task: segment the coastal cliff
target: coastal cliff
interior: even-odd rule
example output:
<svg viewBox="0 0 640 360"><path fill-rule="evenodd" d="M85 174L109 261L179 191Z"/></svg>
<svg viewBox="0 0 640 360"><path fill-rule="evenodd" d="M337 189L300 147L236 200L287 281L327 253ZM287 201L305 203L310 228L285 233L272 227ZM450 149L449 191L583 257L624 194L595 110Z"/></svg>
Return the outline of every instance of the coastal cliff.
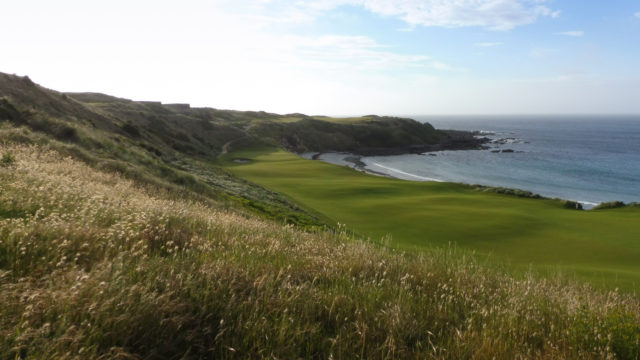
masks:
<svg viewBox="0 0 640 360"><path fill-rule="evenodd" d="M465 150L481 148L489 139L476 137L474 132L447 130L438 130L428 123L421 123L410 118L384 117L370 115L357 118L350 118L304 117L296 121L261 123L252 129L253 133L277 139L284 148L296 153L311 152L349 152L354 154L367 156L378 155L392 155L447 150Z"/></svg>

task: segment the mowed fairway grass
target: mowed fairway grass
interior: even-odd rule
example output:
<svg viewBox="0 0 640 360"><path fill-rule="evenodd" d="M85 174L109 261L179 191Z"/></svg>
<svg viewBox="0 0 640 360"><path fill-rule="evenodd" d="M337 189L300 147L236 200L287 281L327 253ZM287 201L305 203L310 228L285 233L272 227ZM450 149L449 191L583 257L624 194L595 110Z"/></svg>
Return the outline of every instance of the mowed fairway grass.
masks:
<svg viewBox="0 0 640 360"><path fill-rule="evenodd" d="M410 252L431 247L454 246L475 250L481 254L491 254L491 259L511 265L516 269L532 267L543 272L559 270L566 274L589 280L593 285L634 291L640 284L640 208L626 208L591 211L566 210L560 200L526 199L513 196L481 192L461 184L428 182L415 182L368 175L349 168L306 159L281 150L265 149L228 153L227 168L237 175L286 195L301 205L322 215L327 220L334 223L343 223L349 229L377 241L387 236L391 237L390 245ZM249 158L252 162L241 164L231 162L232 158Z"/></svg>

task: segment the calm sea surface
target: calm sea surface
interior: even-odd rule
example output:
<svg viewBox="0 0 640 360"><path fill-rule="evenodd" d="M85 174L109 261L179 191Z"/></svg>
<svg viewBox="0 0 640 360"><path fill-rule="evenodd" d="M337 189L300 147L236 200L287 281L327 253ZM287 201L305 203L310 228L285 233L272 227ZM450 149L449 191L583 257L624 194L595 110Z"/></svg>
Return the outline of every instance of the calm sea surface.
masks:
<svg viewBox="0 0 640 360"><path fill-rule="evenodd" d="M431 155L409 155L365 157L361 159L366 165L367 169L404 179L420 181L447 181L525 189L544 196L580 201L588 206L606 201L620 200L626 202L640 201L640 117L602 116L575 117L523 116L519 117L413 117L418 120L428 122L440 129L476 130L486 132L488 137L495 141L489 150L451 151L436 152ZM344 154L325 154L320 158L326 161L344 164Z"/></svg>

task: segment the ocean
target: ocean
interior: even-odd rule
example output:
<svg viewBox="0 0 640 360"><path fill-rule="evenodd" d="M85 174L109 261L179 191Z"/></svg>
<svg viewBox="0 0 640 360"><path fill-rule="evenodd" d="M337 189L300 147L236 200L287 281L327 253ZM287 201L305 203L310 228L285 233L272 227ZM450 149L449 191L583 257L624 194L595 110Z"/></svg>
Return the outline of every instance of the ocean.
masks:
<svg viewBox="0 0 640 360"><path fill-rule="evenodd" d="M417 120L430 123L438 129L478 130L493 141L488 150L443 151L429 154L415 154L392 156L372 156L359 159L366 165L365 169L403 179L419 181L439 181L456 182L523 189L548 197L580 201L587 209L601 202L614 201L635 202L640 201L640 116L527 116L505 117L473 116L442 117L430 116L414 117ZM321 154L321 160L344 165L354 165L345 159L348 154Z"/></svg>

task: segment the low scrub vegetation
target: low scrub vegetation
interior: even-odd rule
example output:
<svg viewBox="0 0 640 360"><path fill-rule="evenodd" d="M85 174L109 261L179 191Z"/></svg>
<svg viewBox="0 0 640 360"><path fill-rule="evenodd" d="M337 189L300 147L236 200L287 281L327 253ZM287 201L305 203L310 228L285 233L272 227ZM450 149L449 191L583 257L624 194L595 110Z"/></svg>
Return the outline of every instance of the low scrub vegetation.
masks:
<svg viewBox="0 0 640 360"><path fill-rule="evenodd" d="M597 210L610 209L619 208L627 206L628 205L621 201L612 201L610 202L604 202L599 204L593 208L593 210Z"/></svg>
<svg viewBox="0 0 640 360"><path fill-rule="evenodd" d="M475 190L483 192L503 194L515 196L523 198L542 199L543 197L530 191L523 190L519 189L508 188L502 187L493 187L481 185L471 185Z"/></svg>
<svg viewBox="0 0 640 360"><path fill-rule="evenodd" d="M597 290L565 281L511 276L506 272L480 263L472 255L449 248L408 255L356 239L343 230L303 232L295 227L213 207L151 186L143 187L116 174L97 171L69 157L35 146L1 145L0 152L15 154L13 166L0 169L0 359L96 358L104 359L277 358L324 358L345 359L440 358L459 359L524 358L637 359L640 355L640 302L632 295Z"/></svg>

